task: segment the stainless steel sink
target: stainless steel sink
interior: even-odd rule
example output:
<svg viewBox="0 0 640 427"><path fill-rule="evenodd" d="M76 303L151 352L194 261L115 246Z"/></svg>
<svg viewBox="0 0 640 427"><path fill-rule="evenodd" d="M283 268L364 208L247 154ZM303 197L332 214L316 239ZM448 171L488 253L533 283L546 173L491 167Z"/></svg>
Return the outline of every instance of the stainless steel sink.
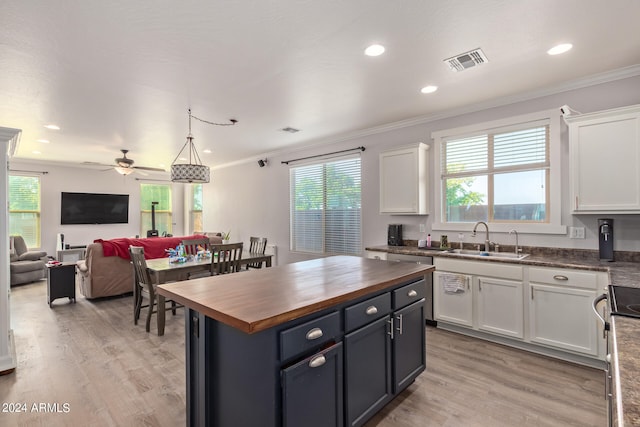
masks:
<svg viewBox="0 0 640 427"><path fill-rule="evenodd" d="M474 250L462 249L456 249L449 251L450 253L481 258L500 258L520 260L525 258L529 256L529 254L517 254L509 252L486 252Z"/></svg>

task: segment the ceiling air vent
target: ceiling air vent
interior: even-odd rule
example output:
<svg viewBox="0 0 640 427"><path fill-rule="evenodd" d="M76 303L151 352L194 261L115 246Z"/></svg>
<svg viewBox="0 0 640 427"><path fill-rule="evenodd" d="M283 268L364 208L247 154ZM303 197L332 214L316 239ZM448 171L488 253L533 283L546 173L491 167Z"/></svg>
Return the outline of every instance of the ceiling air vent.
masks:
<svg viewBox="0 0 640 427"><path fill-rule="evenodd" d="M448 64L452 71L459 72L478 65L488 62L486 55L479 48L471 51L460 54L450 58L444 60L444 62Z"/></svg>

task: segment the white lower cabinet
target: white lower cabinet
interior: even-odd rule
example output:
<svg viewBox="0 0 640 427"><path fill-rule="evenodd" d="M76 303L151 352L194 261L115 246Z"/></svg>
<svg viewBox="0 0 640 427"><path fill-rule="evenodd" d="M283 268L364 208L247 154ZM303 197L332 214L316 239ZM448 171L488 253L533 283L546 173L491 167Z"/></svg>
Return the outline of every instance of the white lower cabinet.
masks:
<svg viewBox="0 0 640 427"><path fill-rule="evenodd" d="M471 288L471 284L472 276L461 274L454 274L447 272L434 271L434 316L435 320L450 322L455 324L472 327L473 325L473 298Z"/></svg>
<svg viewBox="0 0 640 427"><path fill-rule="evenodd" d="M437 269L434 273L434 316L437 321L446 322L512 338L523 338L524 333L523 292L523 266L500 264L481 261L467 261L444 258L433 258Z"/></svg>
<svg viewBox="0 0 640 427"><path fill-rule="evenodd" d="M387 258L387 254L386 252L378 251L366 251L365 257L371 259L375 259L386 260Z"/></svg>
<svg viewBox="0 0 640 427"><path fill-rule="evenodd" d="M440 327L513 345L557 357L578 361L604 359L605 342L601 326L593 313L591 305L594 298L605 290L608 283L608 275L604 272L478 261L471 261L434 256L434 317Z"/></svg>
<svg viewBox="0 0 640 427"><path fill-rule="evenodd" d="M523 285L522 281L519 282L492 278L478 277L477 305L478 329L488 332L503 335L520 339L524 339L524 313L522 301L523 299Z"/></svg>
<svg viewBox="0 0 640 427"><path fill-rule="evenodd" d="M604 343L600 337L598 320L592 310L592 302L597 295L600 288L599 283L607 279L605 273L594 273L563 269L537 268L531 267L529 273L530 277L529 308L529 333L531 342L593 356L599 356L603 353Z"/></svg>

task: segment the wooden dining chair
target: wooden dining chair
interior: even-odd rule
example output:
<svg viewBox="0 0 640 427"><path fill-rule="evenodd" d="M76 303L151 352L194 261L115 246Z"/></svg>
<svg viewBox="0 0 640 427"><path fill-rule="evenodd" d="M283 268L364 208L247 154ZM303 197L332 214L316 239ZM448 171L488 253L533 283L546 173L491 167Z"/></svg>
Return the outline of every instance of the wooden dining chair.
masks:
<svg viewBox="0 0 640 427"><path fill-rule="evenodd" d="M214 254L211 265L211 274L215 275L233 273L240 271L240 264L243 248L243 242L238 243L222 244L217 244L212 246L212 251Z"/></svg>
<svg viewBox="0 0 640 427"><path fill-rule="evenodd" d="M150 324L152 314L157 313L157 296L155 286L148 272L143 247L130 246L129 251L134 271L134 285L136 288L134 291L134 324L137 325L142 308L148 307L146 322L146 331L150 333ZM165 306L159 309L170 310L174 316L178 307L175 301L169 300L165 300ZM148 303L143 306L143 300L146 296ZM164 329L164 325L159 325L159 329ZM167 309L167 302L171 304Z"/></svg>
<svg viewBox="0 0 640 427"><path fill-rule="evenodd" d="M213 253L211 246L210 239L208 238L200 238L198 239L183 239L182 242L184 246L186 255L191 255L196 256L199 250L208 250ZM207 270L195 272L188 273L186 279L190 279L197 278L206 277L211 275L209 268Z"/></svg>
<svg viewBox="0 0 640 427"><path fill-rule="evenodd" d="M267 241L267 238L261 237L250 237L250 241L249 250L250 253L257 253L262 255L265 253ZM262 262L258 262L254 263L250 263L246 264L246 269L248 270L251 268L262 268Z"/></svg>
<svg viewBox="0 0 640 427"><path fill-rule="evenodd" d="M210 250L211 244L209 238L200 238L198 239L182 239L182 243L185 249L185 254L190 255L197 255L198 250Z"/></svg>

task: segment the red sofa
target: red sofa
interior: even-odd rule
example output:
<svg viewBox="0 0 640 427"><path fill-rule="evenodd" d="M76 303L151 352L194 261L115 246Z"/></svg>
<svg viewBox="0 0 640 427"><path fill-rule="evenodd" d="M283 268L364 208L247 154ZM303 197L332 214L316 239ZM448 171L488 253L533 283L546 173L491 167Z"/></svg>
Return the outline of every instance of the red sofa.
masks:
<svg viewBox="0 0 640 427"><path fill-rule="evenodd" d="M128 251L129 245L145 247L145 258L149 259L165 257L167 249L176 247L183 239L202 238L207 236L199 235L180 237L160 237L135 239L123 238L104 240L99 239L87 246L85 259L77 262L77 270L76 281L82 295L89 299L125 294L133 291L133 270L131 265ZM212 244L220 243L221 239L214 237L210 237Z"/></svg>

